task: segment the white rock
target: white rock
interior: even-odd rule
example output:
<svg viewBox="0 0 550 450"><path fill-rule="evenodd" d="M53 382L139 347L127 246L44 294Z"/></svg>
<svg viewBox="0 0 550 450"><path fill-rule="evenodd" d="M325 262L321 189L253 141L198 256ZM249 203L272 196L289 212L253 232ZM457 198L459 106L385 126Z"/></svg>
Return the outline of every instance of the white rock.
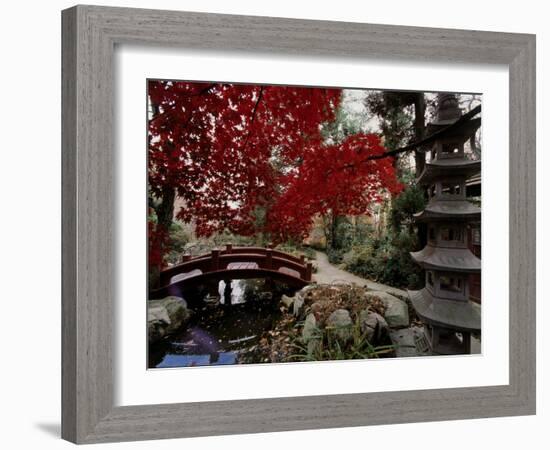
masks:
<svg viewBox="0 0 550 450"><path fill-rule="evenodd" d="M294 297L290 297L286 295L283 294L281 297L281 303L288 309L290 309L293 304L295 299Z"/></svg>

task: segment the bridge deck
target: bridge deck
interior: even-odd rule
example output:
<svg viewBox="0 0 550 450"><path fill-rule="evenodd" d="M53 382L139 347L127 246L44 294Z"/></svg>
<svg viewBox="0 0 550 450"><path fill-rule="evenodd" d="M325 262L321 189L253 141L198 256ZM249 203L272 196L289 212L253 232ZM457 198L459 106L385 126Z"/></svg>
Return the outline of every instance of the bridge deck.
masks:
<svg viewBox="0 0 550 450"><path fill-rule="evenodd" d="M224 250L213 250L209 255L203 255L193 258L188 257L180 264L173 266L161 271L159 285L149 293L149 298L160 298L167 295L176 295L185 287L217 280L262 278L271 278L293 286L302 287L311 282L312 264L306 263L304 257L296 257L270 248L248 247L234 248L228 244Z"/></svg>
<svg viewBox="0 0 550 450"><path fill-rule="evenodd" d="M227 266L227 270L233 270L252 269L258 269L259 267L260 266L256 263L252 262L238 262L234 263L229 263Z"/></svg>

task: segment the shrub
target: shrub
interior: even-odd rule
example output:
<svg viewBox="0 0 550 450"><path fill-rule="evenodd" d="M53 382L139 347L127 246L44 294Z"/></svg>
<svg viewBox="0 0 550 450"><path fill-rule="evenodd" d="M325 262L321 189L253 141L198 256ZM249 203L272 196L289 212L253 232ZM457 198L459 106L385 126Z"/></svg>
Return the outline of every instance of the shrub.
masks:
<svg viewBox="0 0 550 450"><path fill-rule="evenodd" d="M328 248L326 251L329 262L333 264L341 264L342 262L343 254L345 253L345 249L340 249Z"/></svg>
<svg viewBox="0 0 550 450"><path fill-rule="evenodd" d="M171 264L174 264L179 262L181 256L184 252L186 244L190 242L191 237L188 231L184 229L182 225L176 222L173 222L170 227L169 234L169 252L166 257L166 261Z"/></svg>
<svg viewBox="0 0 550 450"><path fill-rule="evenodd" d="M354 247L352 260L347 264L346 269L360 276L393 286L415 289L422 287L422 270L412 259L409 252L416 250L418 245L416 236L402 231L395 235L391 233L382 238L376 238L368 240L363 244Z"/></svg>
<svg viewBox="0 0 550 450"><path fill-rule="evenodd" d="M392 200L392 207L390 213L390 221L392 228L396 231L400 231L405 226L410 228L413 222L413 215L418 212L424 209L426 203L424 191L418 186L413 184L404 189L401 193Z"/></svg>
<svg viewBox="0 0 550 450"><path fill-rule="evenodd" d="M281 244L276 247L277 250L299 257L299 256L303 255L307 258L313 260L315 259L315 251L313 248L309 247L303 245L290 242L286 242L288 243Z"/></svg>

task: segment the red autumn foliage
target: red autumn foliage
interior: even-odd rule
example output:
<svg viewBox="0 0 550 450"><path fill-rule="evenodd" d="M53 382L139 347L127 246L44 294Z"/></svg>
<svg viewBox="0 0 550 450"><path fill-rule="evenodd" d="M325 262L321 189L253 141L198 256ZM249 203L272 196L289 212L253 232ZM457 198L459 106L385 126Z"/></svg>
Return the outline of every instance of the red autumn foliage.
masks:
<svg viewBox="0 0 550 450"><path fill-rule="evenodd" d="M283 183L286 189L279 197L270 211L269 228L276 242L281 242L290 236L304 239L309 233L314 217L319 214L324 215L329 213L335 216L367 214L371 205L382 201L382 192L398 193L402 187L397 181L392 158L374 159L368 157L382 155L386 150L381 144L379 136L372 134L358 134L347 138L341 145L321 146L310 149L304 156L303 163L294 171L287 176Z"/></svg>
<svg viewBox="0 0 550 450"><path fill-rule="evenodd" d="M341 90L316 88L160 81L149 81L150 106L148 165L150 194L159 200L170 190L174 190L185 206L175 213L184 223L193 221L198 236L207 236L226 229L235 234L250 235L258 231L270 232L277 241L306 235L314 215L331 211L338 214L364 214L370 203L380 200L380 189L398 190L390 158L364 162L365 157L385 152L378 137L371 135L357 135L336 146L324 146L321 134L321 124L332 121L341 99ZM159 223L151 228L152 239L165 249L167 223ZM256 208L266 209L267 222L259 224L254 215Z"/></svg>

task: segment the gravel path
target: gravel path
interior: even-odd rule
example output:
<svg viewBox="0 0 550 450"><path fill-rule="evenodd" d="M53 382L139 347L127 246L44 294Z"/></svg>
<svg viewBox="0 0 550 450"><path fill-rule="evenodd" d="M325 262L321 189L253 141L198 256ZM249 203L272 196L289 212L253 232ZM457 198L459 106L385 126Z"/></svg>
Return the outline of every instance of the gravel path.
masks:
<svg viewBox="0 0 550 450"><path fill-rule="evenodd" d="M358 276L344 270L338 268L330 263L326 254L322 252L316 251L316 259L317 271L313 276L318 283L327 284L342 282L354 283L360 286L365 286L372 290L382 291L400 297L407 297L406 291L369 280Z"/></svg>

